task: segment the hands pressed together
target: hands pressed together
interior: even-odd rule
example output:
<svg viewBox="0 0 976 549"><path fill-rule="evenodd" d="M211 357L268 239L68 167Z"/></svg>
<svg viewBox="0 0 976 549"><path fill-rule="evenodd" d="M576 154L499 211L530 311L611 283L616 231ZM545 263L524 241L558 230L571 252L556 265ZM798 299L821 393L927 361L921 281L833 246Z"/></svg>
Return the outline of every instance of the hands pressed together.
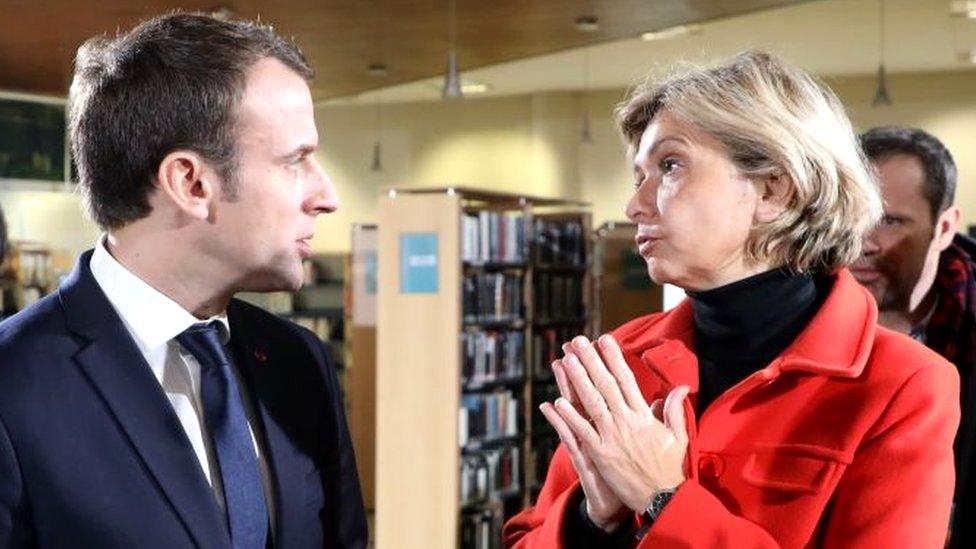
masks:
<svg viewBox="0 0 976 549"><path fill-rule="evenodd" d="M663 403L660 399L649 405L644 399L616 341L610 335L603 335L595 345L581 335L563 346L564 358L553 362L552 367L561 395L554 403L542 403L540 410L555 429L568 451L585 495L587 511L592 523L610 532L630 511L642 513L655 491L677 487L685 480L684 465L688 443L683 402L689 391L688 386L680 386L671 391Z"/></svg>

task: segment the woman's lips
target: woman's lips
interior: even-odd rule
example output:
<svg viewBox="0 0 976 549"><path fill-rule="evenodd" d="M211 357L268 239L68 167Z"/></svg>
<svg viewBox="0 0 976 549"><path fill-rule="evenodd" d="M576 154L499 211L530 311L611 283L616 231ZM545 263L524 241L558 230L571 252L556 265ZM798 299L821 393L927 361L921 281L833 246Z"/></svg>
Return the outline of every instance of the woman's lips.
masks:
<svg viewBox="0 0 976 549"><path fill-rule="evenodd" d="M307 259L312 255L310 243L310 236L309 238L305 238L297 240L298 246L299 254L303 259Z"/></svg>
<svg viewBox="0 0 976 549"><path fill-rule="evenodd" d="M635 239L640 255L647 257L651 250L654 246L657 240L656 238L651 237L648 235L644 235L638 234Z"/></svg>

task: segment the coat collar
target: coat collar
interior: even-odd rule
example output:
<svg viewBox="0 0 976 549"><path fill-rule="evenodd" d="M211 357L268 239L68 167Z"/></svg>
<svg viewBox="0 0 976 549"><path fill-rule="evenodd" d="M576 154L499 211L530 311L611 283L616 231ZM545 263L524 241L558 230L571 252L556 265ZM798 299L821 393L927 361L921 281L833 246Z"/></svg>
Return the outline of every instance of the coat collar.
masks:
<svg viewBox="0 0 976 549"><path fill-rule="evenodd" d="M68 329L83 340L82 347L74 358L101 396L140 458L199 547L216 548L229 548L229 538L223 525L224 519L190 444L162 389L132 338L92 275L89 265L92 251L81 255L72 272L59 288L58 295Z"/></svg>
<svg viewBox="0 0 976 549"><path fill-rule="evenodd" d="M808 325L783 353L758 374L765 379L771 379L786 371L799 371L839 378L855 378L861 375L870 355L876 330L877 307L870 293L856 282L848 270L842 269L834 276L830 293ZM694 392L698 386L698 365L694 353L694 328L691 301L685 298L675 309L665 313L635 320L619 328L614 334L627 356L632 359L639 358L652 372L671 386L682 384L689 385Z"/></svg>

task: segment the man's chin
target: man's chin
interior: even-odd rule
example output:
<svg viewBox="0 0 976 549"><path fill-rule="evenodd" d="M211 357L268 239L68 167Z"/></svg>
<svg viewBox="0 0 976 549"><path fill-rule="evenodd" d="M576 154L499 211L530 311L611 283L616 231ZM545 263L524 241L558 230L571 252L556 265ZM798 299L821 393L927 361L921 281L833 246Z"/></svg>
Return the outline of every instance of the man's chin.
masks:
<svg viewBox="0 0 976 549"><path fill-rule="evenodd" d="M281 292L296 292L302 288L304 281L304 277L303 273L288 272L290 273L268 273L261 277L252 281L237 290L240 291L260 293Z"/></svg>

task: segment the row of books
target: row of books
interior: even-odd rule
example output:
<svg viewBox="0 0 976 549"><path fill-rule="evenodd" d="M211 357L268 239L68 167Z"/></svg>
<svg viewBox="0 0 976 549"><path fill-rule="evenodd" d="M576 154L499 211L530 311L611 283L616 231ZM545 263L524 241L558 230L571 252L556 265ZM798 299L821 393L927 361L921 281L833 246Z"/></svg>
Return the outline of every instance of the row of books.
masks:
<svg viewBox="0 0 976 549"><path fill-rule="evenodd" d="M482 211L466 214L462 218L462 261L472 264L481 264L493 262L518 263L526 262L526 229L523 215L507 212Z"/></svg>
<svg viewBox="0 0 976 549"><path fill-rule="evenodd" d="M469 388L497 381L514 379L523 375L525 358L525 334L520 331L510 330L508 331L466 331L463 335L464 356L462 378L464 385Z"/></svg>
<svg viewBox="0 0 976 549"><path fill-rule="evenodd" d="M581 266L585 264L586 236L582 222L578 220L553 220L541 218L534 219L533 236L534 261L539 264L568 265Z"/></svg>
<svg viewBox="0 0 976 549"><path fill-rule="evenodd" d="M463 283L463 313L465 322L494 321L513 321L523 317L523 283L521 275L509 273L474 273L465 276Z"/></svg>
<svg viewBox="0 0 976 549"><path fill-rule="evenodd" d="M461 398L461 407L459 411L459 440L461 448L507 437L513 437L519 435L518 408L518 401L510 390L499 390L491 393L484 393L464 394Z"/></svg>
<svg viewBox="0 0 976 549"><path fill-rule="evenodd" d="M505 445L463 455L461 459L460 484L460 496L463 507L488 501L497 501L506 496L518 492L521 482L521 458L520 448L516 445Z"/></svg>
<svg viewBox="0 0 976 549"><path fill-rule="evenodd" d="M563 357L562 345L582 333L582 326L567 325L533 330L533 336L532 363L534 376L538 379L547 379L552 377L551 362Z"/></svg>
<svg viewBox="0 0 976 549"><path fill-rule="evenodd" d="M535 290L534 297L534 315L537 320L542 321L574 319L581 317L583 313L583 277L575 274L540 272L535 274L534 285Z"/></svg>
<svg viewBox="0 0 976 549"><path fill-rule="evenodd" d="M502 549L502 544L500 537L502 522L495 512L488 510L478 511L478 512L462 514L459 527L460 549Z"/></svg>

